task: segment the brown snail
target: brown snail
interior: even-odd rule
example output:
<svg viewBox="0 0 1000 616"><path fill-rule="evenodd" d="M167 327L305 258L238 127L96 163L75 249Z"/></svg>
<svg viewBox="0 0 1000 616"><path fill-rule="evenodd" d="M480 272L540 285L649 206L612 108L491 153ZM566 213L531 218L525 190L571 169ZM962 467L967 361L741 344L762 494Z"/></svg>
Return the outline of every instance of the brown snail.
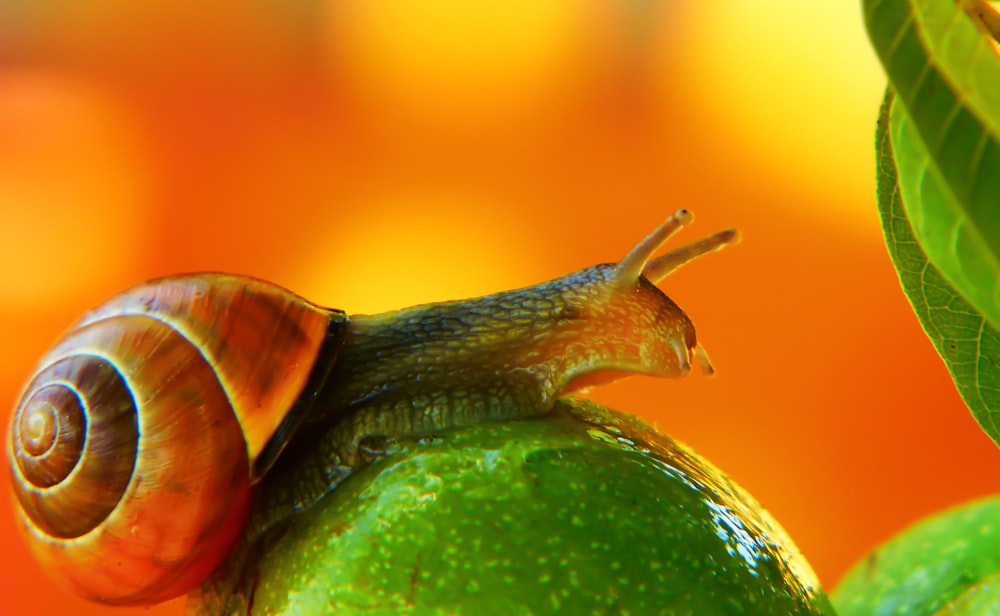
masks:
<svg viewBox="0 0 1000 616"><path fill-rule="evenodd" d="M340 466L353 469L372 458L365 439L413 437L476 422L528 416L549 411L559 394L633 374L673 377L687 375L694 359L710 374L711 367L687 315L654 285L670 272L694 258L736 241L735 230L722 231L651 260L651 254L692 216L683 209L666 220L616 264L597 265L540 285L473 299L424 305L378 315L352 315L315 305L282 288L251 278L209 273L162 278L134 287L88 313L42 358L18 402L9 430L8 453L22 527L36 557L62 583L84 598L118 604L151 604L186 593L210 574L228 554L244 526L253 487L303 423L322 421L335 427L327 434Z"/></svg>

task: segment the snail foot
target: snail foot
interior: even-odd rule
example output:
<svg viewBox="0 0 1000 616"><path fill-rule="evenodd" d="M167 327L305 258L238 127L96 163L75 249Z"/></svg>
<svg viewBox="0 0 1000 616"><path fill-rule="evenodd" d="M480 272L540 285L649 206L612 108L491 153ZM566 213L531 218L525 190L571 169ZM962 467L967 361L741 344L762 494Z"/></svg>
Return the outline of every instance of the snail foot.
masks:
<svg viewBox="0 0 1000 616"><path fill-rule="evenodd" d="M357 448L359 456L363 457L368 464L377 459L397 454L413 447L421 447L440 443L440 437L435 435L410 436L367 435L359 439Z"/></svg>

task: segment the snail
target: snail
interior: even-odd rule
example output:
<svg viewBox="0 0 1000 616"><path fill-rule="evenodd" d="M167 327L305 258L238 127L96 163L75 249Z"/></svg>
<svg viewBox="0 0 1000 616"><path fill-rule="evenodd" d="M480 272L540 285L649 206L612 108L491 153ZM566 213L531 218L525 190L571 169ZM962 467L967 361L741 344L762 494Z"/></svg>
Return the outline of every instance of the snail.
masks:
<svg viewBox="0 0 1000 616"><path fill-rule="evenodd" d="M115 604L152 604L184 594L204 580L228 556L245 524L253 490L297 432L312 423L335 426L323 436L336 454L335 467L351 470L372 461L379 440L425 435L477 422L513 419L547 412L559 395L634 374L680 378L697 362L707 374L713 370L688 316L654 284L691 259L737 241L736 230L722 231L652 259L660 244L693 218L682 209L662 223L619 262L594 266L546 283L472 299L422 305L378 315L356 315L318 306L283 288L252 278L214 273L179 275L142 283L85 314L40 361L18 401L9 429L8 452L20 524L36 558L57 580L84 598Z"/></svg>

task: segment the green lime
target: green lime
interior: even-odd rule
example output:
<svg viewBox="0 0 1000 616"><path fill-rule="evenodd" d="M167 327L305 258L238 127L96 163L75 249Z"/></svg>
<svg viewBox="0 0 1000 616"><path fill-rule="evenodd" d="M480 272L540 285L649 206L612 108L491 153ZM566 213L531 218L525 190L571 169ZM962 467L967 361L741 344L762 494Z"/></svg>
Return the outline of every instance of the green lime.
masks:
<svg viewBox="0 0 1000 616"><path fill-rule="evenodd" d="M1000 614L1000 497L995 496L971 502L926 518L900 533L856 564L842 580L832 598L840 616L864 616L888 614L904 616L944 615L963 616Z"/></svg>
<svg viewBox="0 0 1000 616"><path fill-rule="evenodd" d="M239 581L219 579L190 601L188 611L198 614L547 614L833 614L813 572L781 528L746 492L692 451L633 418L589 404L561 403L551 414L537 419L478 425L447 433L429 442L402 445L401 450L355 473L310 510L296 517Z"/></svg>

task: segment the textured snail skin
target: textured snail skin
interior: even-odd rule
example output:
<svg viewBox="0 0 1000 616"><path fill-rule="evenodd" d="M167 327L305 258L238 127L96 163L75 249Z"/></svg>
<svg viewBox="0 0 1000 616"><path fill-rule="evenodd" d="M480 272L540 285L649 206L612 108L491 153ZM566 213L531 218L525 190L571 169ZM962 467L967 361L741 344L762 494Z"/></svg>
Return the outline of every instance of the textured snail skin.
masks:
<svg viewBox="0 0 1000 616"><path fill-rule="evenodd" d="M504 420L543 413L577 380L604 381L635 373L677 378L690 372L690 354L696 343L694 326L688 316L659 289L643 278L631 281L628 292L620 292L616 264L600 264L547 283L473 299L419 306L384 315L352 315L344 335L345 347L331 377L332 407L354 406L356 411L346 416L333 438L340 441L347 466L358 466L359 444L369 437L389 438L427 434L483 420Z"/></svg>
<svg viewBox="0 0 1000 616"><path fill-rule="evenodd" d="M594 266L547 283L473 299L424 305L380 315L346 315L342 311L318 307L282 288L258 280L221 274L194 274L151 281L127 291L85 316L40 362L13 416L8 450L22 526L37 559L63 583L85 598L112 603L152 604L185 593L215 569L241 536L246 545L291 515L314 504L354 470L383 455L393 439L417 438L452 428L548 412L561 393L633 374L678 377L688 374L693 358L711 371L690 319L654 283L693 258L736 241L735 231L720 232L651 260L651 254L692 216L682 209L640 242L619 263ZM273 507L247 520L253 486L277 461L279 481L268 481ZM284 447L307 452L277 459Z"/></svg>
<svg viewBox="0 0 1000 616"><path fill-rule="evenodd" d="M201 581L227 555L242 528L250 498L251 469L271 435L290 417L288 412L306 384L310 371L329 332L342 313L318 308L280 288L255 280L214 273L161 279L140 285L91 312L72 328L40 362L12 419L9 454L22 529L42 566L81 597L112 603L154 603L182 594Z"/></svg>
<svg viewBox="0 0 1000 616"><path fill-rule="evenodd" d="M293 515L309 509L358 468L390 452L400 440L418 439L469 425L530 417L550 411L562 392L634 374L680 377L690 372L692 348L696 346L694 326L686 314L660 290L644 278L631 279L623 289L616 264L600 264L539 285L466 300L429 304L378 315L351 315L344 329L338 360L315 407L326 412L313 414L276 467L277 480L269 477L256 499L267 504L252 511L244 543L252 544Z"/></svg>
<svg viewBox="0 0 1000 616"><path fill-rule="evenodd" d="M253 510L244 543L252 543L292 516L313 506L356 469L391 452L400 441L430 437L445 431L488 421L505 421L549 412L561 394L637 374L676 378L688 374L695 358L709 374L712 370L697 341L693 321L653 283L692 259L738 240L734 229L716 233L651 260L649 255L674 231L691 219L684 209L647 236L618 263L599 264L542 284L470 299L422 305L377 315L352 315L345 325L339 355L315 406L326 412L313 414L288 448L294 452L279 462L279 481L268 481L258 500L268 504Z"/></svg>

